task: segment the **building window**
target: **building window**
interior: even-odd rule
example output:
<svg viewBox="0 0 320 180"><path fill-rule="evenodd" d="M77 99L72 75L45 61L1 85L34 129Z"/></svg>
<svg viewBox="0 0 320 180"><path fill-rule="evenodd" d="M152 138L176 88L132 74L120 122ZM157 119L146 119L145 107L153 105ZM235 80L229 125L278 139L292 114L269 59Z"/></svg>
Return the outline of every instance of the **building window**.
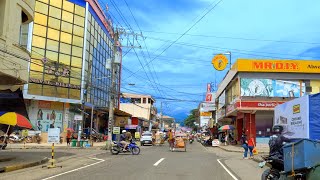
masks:
<svg viewBox="0 0 320 180"><path fill-rule="evenodd" d="M147 102L147 98L143 98L143 104L146 104Z"/></svg>

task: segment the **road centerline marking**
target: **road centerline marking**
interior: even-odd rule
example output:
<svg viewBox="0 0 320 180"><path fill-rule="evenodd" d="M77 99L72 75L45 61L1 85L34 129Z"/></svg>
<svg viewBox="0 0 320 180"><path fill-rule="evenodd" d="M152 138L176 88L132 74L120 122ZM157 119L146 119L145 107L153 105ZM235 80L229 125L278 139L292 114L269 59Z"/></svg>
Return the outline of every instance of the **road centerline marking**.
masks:
<svg viewBox="0 0 320 180"><path fill-rule="evenodd" d="M93 163L79 168L68 171L52 176L42 179L42 180L46 180L50 179L66 174L76 171L78 171L78 170L86 168L100 163L105 161L106 160L90 157L89 158L94 160L98 160L98 162Z"/></svg>
<svg viewBox="0 0 320 180"><path fill-rule="evenodd" d="M162 158L156 162L153 166L157 166L166 158Z"/></svg>
<svg viewBox="0 0 320 180"><path fill-rule="evenodd" d="M227 169L229 168L225 168L227 167L219 160L221 159L217 159L218 162L226 171L234 180L239 180Z"/></svg>

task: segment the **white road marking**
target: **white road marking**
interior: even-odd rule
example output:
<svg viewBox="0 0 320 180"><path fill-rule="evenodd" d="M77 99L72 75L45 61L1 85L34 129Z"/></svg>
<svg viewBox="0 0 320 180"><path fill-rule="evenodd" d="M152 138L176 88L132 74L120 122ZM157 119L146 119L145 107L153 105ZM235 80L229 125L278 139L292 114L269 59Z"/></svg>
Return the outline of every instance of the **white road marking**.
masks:
<svg viewBox="0 0 320 180"><path fill-rule="evenodd" d="M153 166L157 166L166 158L162 158L156 162Z"/></svg>
<svg viewBox="0 0 320 180"><path fill-rule="evenodd" d="M48 177L44 179L41 180L46 180L50 179L66 174L76 171L78 171L78 170L86 168L100 163L105 161L106 160L95 158L91 158L89 159L98 160L98 162L93 163L79 168L68 171L52 176Z"/></svg>
<svg viewBox="0 0 320 180"><path fill-rule="evenodd" d="M217 160L219 163L227 172L234 180L238 180L227 168L223 165L224 164L220 162L220 159L217 159Z"/></svg>

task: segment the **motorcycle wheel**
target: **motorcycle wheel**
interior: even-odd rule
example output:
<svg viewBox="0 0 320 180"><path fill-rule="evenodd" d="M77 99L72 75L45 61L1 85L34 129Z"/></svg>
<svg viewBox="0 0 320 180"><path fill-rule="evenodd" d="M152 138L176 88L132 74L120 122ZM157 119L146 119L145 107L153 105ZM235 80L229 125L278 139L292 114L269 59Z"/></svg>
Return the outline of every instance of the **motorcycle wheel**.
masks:
<svg viewBox="0 0 320 180"><path fill-rule="evenodd" d="M120 150L119 147L112 147L110 151L111 151L112 155L115 155L119 154Z"/></svg>
<svg viewBox="0 0 320 180"><path fill-rule="evenodd" d="M140 148L139 147L135 147L131 149L132 155L138 155L140 152Z"/></svg>
<svg viewBox="0 0 320 180"><path fill-rule="evenodd" d="M270 169L266 169L262 174L261 176L261 180L267 180L267 178L270 172Z"/></svg>

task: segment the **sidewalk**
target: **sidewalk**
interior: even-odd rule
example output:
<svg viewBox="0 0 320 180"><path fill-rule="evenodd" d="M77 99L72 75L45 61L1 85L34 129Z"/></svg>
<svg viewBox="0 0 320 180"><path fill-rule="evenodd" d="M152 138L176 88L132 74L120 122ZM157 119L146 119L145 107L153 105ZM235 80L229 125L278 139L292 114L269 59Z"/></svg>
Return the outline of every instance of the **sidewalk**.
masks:
<svg viewBox="0 0 320 180"><path fill-rule="evenodd" d="M243 153L244 151L244 150L241 145L228 145L226 146L222 144L220 144L219 148L220 148L226 151L231 152L239 152ZM257 144L256 149L257 149L259 154L268 154L269 152L269 145L267 144Z"/></svg>
<svg viewBox="0 0 320 180"><path fill-rule="evenodd" d="M14 149L50 149L52 148L52 144L48 143L43 143L39 144L35 143L15 143L11 144L8 144L6 148L7 150ZM66 143L58 144L54 144L55 149L100 149L105 146L106 146L106 142L94 142L92 147L75 147L67 146L67 144Z"/></svg>

